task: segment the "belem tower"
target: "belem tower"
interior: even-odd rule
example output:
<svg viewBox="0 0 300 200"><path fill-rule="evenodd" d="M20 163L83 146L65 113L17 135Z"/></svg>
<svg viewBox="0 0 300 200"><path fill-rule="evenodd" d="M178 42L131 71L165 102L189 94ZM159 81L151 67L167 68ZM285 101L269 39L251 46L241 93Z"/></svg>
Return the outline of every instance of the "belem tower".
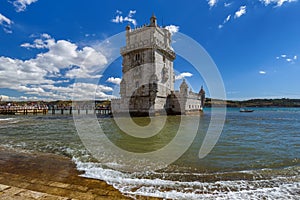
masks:
<svg viewBox="0 0 300 200"><path fill-rule="evenodd" d="M113 99L111 103L113 114L130 113L130 115L143 116L168 114L166 115L186 114L194 112L201 112L203 108L205 97L205 92L202 86L199 93L195 93L190 90L184 78L178 91L174 91L175 73L174 75L173 61L177 57L171 46L171 33L165 28L158 26L156 17L153 15L150 19L150 24L144 26L140 28L131 29L130 25L126 25L126 46L121 48L120 52L122 56L122 79L120 85L120 99Z"/></svg>

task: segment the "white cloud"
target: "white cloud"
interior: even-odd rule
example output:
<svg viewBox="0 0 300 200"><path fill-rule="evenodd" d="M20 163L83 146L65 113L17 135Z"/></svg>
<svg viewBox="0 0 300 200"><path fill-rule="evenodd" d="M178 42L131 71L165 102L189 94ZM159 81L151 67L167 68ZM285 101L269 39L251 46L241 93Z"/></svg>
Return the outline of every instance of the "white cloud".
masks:
<svg viewBox="0 0 300 200"><path fill-rule="evenodd" d="M230 20L231 16L232 15L228 15L226 19L225 18L224 23L226 23Z"/></svg>
<svg viewBox="0 0 300 200"><path fill-rule="evenodd" d="M0 95L0 101L7 101L11 98L8 96L4 95Z"/></svg>
<svg viewBox="0 0 300 200"><path fill-rule="evenodd" d="M15 7L17 12L21 12L26 10L26 7L33 3L37 2L39 0L15 0L13 3L14 7Z"/></svg>
<svg viewBox="0 0 300 200"><path fill-rule="evenodd" d="M28 98L32 95L46 99L68 99L72 98L73 92L73 84L70 84L70 78L98 78L102 76L96 73L107 63L106 57L91 47L85 46L87 47L80 48L75 44L65 40L56 40L47 34L42 34L39 39L35 39L33 43L26 43L20 46L29 48L46 49L41 53L37 54L34 58L23 60L1 56L0 57L0 88L6 88L21 92L23 96L29 95ZM93 93L90 90L89 96L95 95L99 97L107 98L111 95L106 95L105 92L110 92L113 90L106 86L96 86L98 87L97 91ZM80 86L90 86L92 85L82 83L87 80L76 79L82 82ZM63 83L64 83L64 87L54 86ZM81 94L75 94L84 96L86 94L83 90Z"/></svg>
<svg viewBox="0 0 300 200"><path fill-rule="evenodd" d="M225 2L224 5L224 7L230 7L232 4L232 2L228 3Z"/></svg>
<svg viewBox="0 0 300 200"><path fill-rule="evenodd" d="M296 0L260 0L261 2L265 4L265 6L272 5L274 5L275 3L276 7L280 7L281 6L285 3L290 3L298 1Z"/></svg>
<svg viewBox="0 0 300 200"><path fill-rule="evenodd" d="M75 90L75 94L73 90L72 91L72 97L74 100L87 99L107 99L116 98L112 95L109 95L104 92L112 92L113 90L113 88L105 86L95 84L87 83L77 83L70 87L71 90L74 86Z"/></svg>
<svg viewBox="0 0 300 200"><path fill-rule="evenodd" d="M97 75L99 74L92 75L94 74L89 73L88 69L86 69L86 68L82 66L79 68L72 69L67 72L65 76L67 78L73 79L77 78L84 79L98 79L102 77L102 75Z"/></svg>
<svg viewBox="0 0 300 200"><path fill-rule="evenodd" d="M121 78L118 78L110 77L105 81L108 82L112 83L118 85L119 85L121 81Z"/></svg>
<svg viewBox="0 0 300 200"><path fill-rule="evenodd" d="M113 96L111 95L106 94L106 92L112 92L113 88L101 85L99 85L92 83L87 83L79 82L66 86L66 87L50 85L41 85L41 88L50 92L44 92L43 95L55 99L69 99L80 100L85 99L85 100L89 99L91 100L96 98L98 99L102 99L113 98Z"/></svg>
<svg viewBox="0 0 300 200"><path fill-rule="evenodd" d="M236 19L240 17L245 14L246 14L246 6L241 6L238 11L235 12L233 18ZM219 29L223 28L225 24L229 22L232 18L232 16L230 13L223 21L223 23L219 25L218 26Z"/></svg>
<svg viewBox="0 0 300 200"><path fill-rule="evenodd" d="M8 18L0 13L0 24L3 28L3 30L7 33L12 33L11 28L12 23L13 25L13 21Z"/></svg>
<svg viewBox="0 0 300 200"><path fill-rule="evenodd" d="M223 28L224 25L231 19L231 15L229 14L223 22L223 23L218 26L219 29Z"/></svg>
<svg viewBox="0 0 300 200"><path fill-rule="evenodd" d="M39 67L37 63L31 60L22 61L22 60L5 57L1 56L0 59L0 86L1 88L5 88L14 89L21 85L34 84L48 83L49 84L53 83L53 81L44 77L48 74L46 70Z"/></svg>
<svg viewBox="0 0 300 200"><path fill-rule="evenodd" d="M259 74L266 74L266 71L261 71L263 70L259 71Z"/></svg>
<svg viewBox="0 0 300 200"><path fill-rule="evenodd" d="M58 73L60 69L66 68L70 66L79 66L79 68L69 70L66 74L66 77L71 78L79 77L82 78L100 78L91 74L98 69L95 69L107 63L105 56L98 52L92 47L84 47L80 50L76 44L75 44L65 40L59 40L57 41L47 34L42 34L40 38L34 40L33 44L27 43L20 45L27 48L48 49L48 52L38 54L36 58L29 60L29 62L32 62L46 70L49 73Z"/></svg>
<svg viewBox="0 0 300 200"><path fill-rule="evenodd" d="M130 10L127 16L125 16L125 17L121 15L122 13L121 11L117 10L116 13L118 14L115 18L111 20L112 22L117 23L129 22L133 24L135 27L137 24L137 23L135 19L134 20L133 15L137 12L134 10Z"/></svg>
<svg viewBox="0 0 300 200"><path fill-rule="evenodd" d="M128 16L128 17L132 18L130 17L134 17L133 16L136 12L136 10L130 10Z"/></svg>
<svg viewBox="0 0 300 200"><path fill-rule="evenodd" d="M277 60L282 59L286 61L286 62L293 63L294 64L298 57L296 56L298 55L291 56L293 55L282 54L281 55L276 57Z"/></svg>
<svg viewBox="0 0 300 200"><path fill-rule="evenodd" d="M208 5L211 7L215 6L217 2L217 0L208 0Z"/></svg>
<svg viewBox="0 0 300 200"><path fill-rule="evenodd" d="M0 13L0 23L1 25L5 24L10 25L12 24L12 21Z"/></svg>
<svg viewBox="0 0 300 200"><path fill-rule="evenodd" d="M194 75L188 72L184 72L180 74L175 76L175 80L179 80L185 78L186 77L190 77Z"/></svg>
<svg viewBox="0 0 300 200"><path fill-rule="evenodd" d="M171 25L169 25L164 28L170 31L169 32L173 35L173 34L178 32L179 30L179 26Z"/></svg>
<svg viewBox="0 0 300 200"><path fill-rule="evenodd" d="M29 48L44 49L50 47L50 46L55 44L55 40L49 35L45 33L40 35L40 38L38 38L34 40L33 44L28 43L24 43L20 45L22 46L20 47Z"/></svg>
<svg viewBox="0 0 300 200"><path fill-rule="evenodd" d="M269 5L271 2L271 0L259 0L266 5Z"/></svg>
<svg viewBox="0 0 300 200"><path fill-rule="evenodd" d="M234 18L238 18L245 14L246 14L246 6L241 6L238 11L235 12Z"/></svg>

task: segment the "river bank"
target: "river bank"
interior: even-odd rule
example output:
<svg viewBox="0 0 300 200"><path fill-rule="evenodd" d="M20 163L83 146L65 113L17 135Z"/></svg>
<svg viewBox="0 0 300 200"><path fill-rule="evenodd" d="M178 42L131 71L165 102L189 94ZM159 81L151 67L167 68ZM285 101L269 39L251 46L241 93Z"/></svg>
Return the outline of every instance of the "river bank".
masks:
<svg viewBox="0 0 300 200"><path fill-rule="evenodd" d="M69 159L61 156L45 153L32 153L18 152L8 149L0 148L0 163L1 167L0 172L0 198L3 199L80 199L88 200L93 199L132 199L123 195L112 186L103 181L86 178L79 176L84 172L79 172L76 168L75 164Z"/></svg>

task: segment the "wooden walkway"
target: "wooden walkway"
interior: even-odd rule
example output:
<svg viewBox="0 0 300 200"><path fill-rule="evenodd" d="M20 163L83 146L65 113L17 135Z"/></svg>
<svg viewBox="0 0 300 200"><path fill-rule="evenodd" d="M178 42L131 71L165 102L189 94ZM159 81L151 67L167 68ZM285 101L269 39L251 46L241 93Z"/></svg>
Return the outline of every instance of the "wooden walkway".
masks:
<svg viewBox="0 0 300 200"><path fill-rule="evenodd" d="M19 107L15 108L13 107L11 108L0 108L0 114L8 115L25 114L23 115L32 114L37 114L41 113L42 114L46 114L48 113L48 109L46 108L25 108Z"/></svg>
<svg viewBox="0 0 300 200"><path fill-rule="evenodd" d="M20 107L16 108L0 108L0 114L5 115L16 115L41 114L49 114L47 113L54 114L63 114L61 115L68 114L78 114L76 115L83 114L87 114L106 115L111 115L111 109L109 108L103 108L87 109L79 108L73 109L72 107L68 108L49 108L51 109L45 108L23 108Z"/></svg>

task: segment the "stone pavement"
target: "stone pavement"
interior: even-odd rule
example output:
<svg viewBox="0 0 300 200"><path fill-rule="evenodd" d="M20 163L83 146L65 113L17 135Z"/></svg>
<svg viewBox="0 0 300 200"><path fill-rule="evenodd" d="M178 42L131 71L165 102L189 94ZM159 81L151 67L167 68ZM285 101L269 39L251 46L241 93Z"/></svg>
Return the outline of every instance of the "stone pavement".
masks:
<svg viewBox="0 0 300 200"><path fill-rule="evenodd" d="M38 192L30 190L20 188L6 185L0 184L0 196L2 200L32 200L36 199L51 200L67 200L71 198L57 196L48 194L46 193Z"/></svg>
<svg viewBox="0 0 300 200"><path fill-rule="evenodd" d="M86 179L82 177L78 177L81 181L77 183L60 182L29 177L14 174L6 173L0 173L0 199L10 199L14 200L21 199L19 200L28 199L54 199L60 200L75 199L89 200L112 199L131 199L124 196L112 187L104 182L98 180L90 179Z"/></svg>
<svg viewBox="0 0 300 200"><path fill-rule="evenodd" d="M102 199L132 199L123 195L112 186L103 181L92 179L90 179L79 176L81 173L77 170L75 164L70 159L63 157L51 154L33 153L35 154L17 152L0 148L0 199L10 199L14 200L21 199L59 199L99 200Z"/></svg>

